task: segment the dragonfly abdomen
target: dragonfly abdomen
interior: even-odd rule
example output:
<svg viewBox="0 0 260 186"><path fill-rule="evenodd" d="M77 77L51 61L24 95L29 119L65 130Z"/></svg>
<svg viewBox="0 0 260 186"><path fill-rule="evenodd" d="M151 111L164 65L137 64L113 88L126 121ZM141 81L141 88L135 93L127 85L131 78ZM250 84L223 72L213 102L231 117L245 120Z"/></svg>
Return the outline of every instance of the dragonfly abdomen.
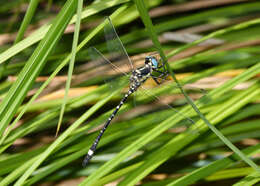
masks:
<svg viewBox="0 0 260 186"><path fill-rule="evenodd" d="M130 88L129 90L125 95L118 105L117 106L116 108L107 120L103 128L101 129L99 134L92 145L88 152L88 153L84 159L83 163L81 164L84 166L86 166L90 160L93 156L99 142L106 129L109 125L121 107L126 101L127 99L134 91L133 92Z"/></svg>

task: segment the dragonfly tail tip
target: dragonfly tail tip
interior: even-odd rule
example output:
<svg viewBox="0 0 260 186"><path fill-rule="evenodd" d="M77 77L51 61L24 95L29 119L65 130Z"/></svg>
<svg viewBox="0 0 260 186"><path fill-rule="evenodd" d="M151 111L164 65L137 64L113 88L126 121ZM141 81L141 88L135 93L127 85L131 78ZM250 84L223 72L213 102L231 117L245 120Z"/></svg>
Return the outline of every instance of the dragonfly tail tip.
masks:
<svg viewBox="0 0 260 186"><path fill-rule="evenodd" d="M87 155L84 159L82 163L82 166L85 167L86 167L92 157L92 156Z"/></svg>

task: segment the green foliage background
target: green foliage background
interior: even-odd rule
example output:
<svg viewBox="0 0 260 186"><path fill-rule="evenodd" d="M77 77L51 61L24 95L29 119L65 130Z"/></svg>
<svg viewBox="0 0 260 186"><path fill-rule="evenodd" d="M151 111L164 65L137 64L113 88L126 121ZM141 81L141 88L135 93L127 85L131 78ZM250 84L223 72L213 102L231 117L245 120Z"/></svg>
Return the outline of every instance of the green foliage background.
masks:
<svg viewBox="0 0 260 186"><path fill-rule="evenodd" d="M112 182L117 185L221 185L254 185L259 181L258 164L260 125L259 115L260 109L259 100L260 90L258 81L260 69L259 58L259 2L238 0L228 1L187 1L183 0L173 1L110 0L106 1L84 2L80 0L71 0L55 2L34 0L30 1L12 0L1 5L0 12L2 20L0 24L0 100L0 185L39 185L43 184L54 185L63 183L69 185L104 185ZM149 85L149 93L155 95L175 108L164 107L141 89L136 96L136 104L132 104L133 97L122 107L114 122L107 130L98 147L98 150L88 167L82 168L81 163L98 132L97 128L105 122L123 95L122 89L125 85L125 78L118 73L111 75L111 66L96 67L94 62L90 61L86 48L95 45L104 55L108 55L102 35L106 16L110 16L123 43L132 59L138 59L142 62L144 57L150 52L158 51L164 60L168 59L167 67L173 78L177 78L184 92L180 90L173 79L159 86ZM112 91L109 83L104 83L104 79L112 79L118 85ZM61 129L55 138L55 133L60 117ZM197 85L197 88L188 88L188 85ZM195 123L190 124L187 117ZM203 86L203 81L210 82ZM169 39L166 34L171 35Z"/></svg>

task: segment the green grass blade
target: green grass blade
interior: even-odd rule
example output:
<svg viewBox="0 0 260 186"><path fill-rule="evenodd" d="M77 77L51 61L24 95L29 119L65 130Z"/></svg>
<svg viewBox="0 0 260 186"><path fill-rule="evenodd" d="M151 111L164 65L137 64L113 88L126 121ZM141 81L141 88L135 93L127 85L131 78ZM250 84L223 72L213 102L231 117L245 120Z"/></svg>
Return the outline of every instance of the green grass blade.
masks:
<svg viewBox="0 0 260 186"><path fill-rule="evenodd" d="M39 1L40 0L31 0L30 2L24 18L20 28L19 29L17 36L14 43L17 43L22 40L23 37L26 29L27 29L28 26L31 21L32 18L38 5Z"/></svg>
<svg viewBox="0 0 260 186"><path fill-rule="evenodd" d="M81 14L82 10L83 2L82 0L78 0L77 15L77 17L75 29L73 40L71 56L71 59L69 65L68 78L66 84L64 99L62 104L60 114L56 131L56 136L57 136L61 125L65 109L65 106L67 102L69 89L70 89L71 80L73 72L75 60L77 48L78 41L80 28Z"/></svg>

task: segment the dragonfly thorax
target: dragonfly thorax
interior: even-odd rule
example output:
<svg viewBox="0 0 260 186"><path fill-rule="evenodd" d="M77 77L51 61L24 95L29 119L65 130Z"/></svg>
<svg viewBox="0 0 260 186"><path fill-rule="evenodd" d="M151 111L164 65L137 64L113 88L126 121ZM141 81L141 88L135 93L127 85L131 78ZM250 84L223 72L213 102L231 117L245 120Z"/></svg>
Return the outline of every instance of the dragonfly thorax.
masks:
<svg viewBox="0 0 260 186"><path fill-rule="evenodd" d="M157 69L158 65L158 62L156 58L149 56L148 55L145 59L145 64L144 66L139 68L135 70L133 70L132 75L130 77L130 83L131 81L130 88L131 92L132 92L136 91L138 87L148 79L153 71L153 70Z"/></svg>

